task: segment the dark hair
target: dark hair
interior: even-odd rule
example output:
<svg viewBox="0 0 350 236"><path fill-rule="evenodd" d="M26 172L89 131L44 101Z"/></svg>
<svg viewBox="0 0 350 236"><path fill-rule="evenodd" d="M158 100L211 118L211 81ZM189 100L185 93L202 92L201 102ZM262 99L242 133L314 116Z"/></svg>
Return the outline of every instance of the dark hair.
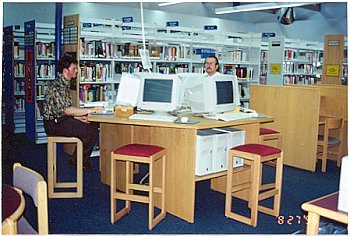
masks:
<svg viewBox="0 0 350 236"><path fill-rule="evenodd" d="M78 64L77 58L76 60L72 55L68 54L64 54L61 58L57 63L58 70L61 75L63 73L63 68L69 69L70 65L73 64Z"/></svg>
<svg viewBox="0 0 350 236"><path fill-rule="evenodd" d="M216 65L220 66L219 65L219 61L217 57L213 55L209 55L211 56L207 56L206 58L214 58L216 61Z"/></svg>

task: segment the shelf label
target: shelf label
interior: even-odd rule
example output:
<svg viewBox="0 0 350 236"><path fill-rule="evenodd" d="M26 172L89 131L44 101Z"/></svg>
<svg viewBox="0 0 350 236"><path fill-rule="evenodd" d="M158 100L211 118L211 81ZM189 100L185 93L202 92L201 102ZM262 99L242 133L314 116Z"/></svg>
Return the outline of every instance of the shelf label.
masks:
<svg viewBox="0 0 350 236"><path fill-rule="evenodd" d="M169 27L175 27L179 26L179 21L168 21L167 23L166 21L166 26Z"/></svg>
<svg viewBox="0 0 350 236"><path fill-rule="evenodd" d="M340 43L339 40L329 40L328 42L328 46L339 46Z"/></svg>
<svg viewBox="0 0 350 236"><path fill-rule="evenodd" d="M218 29L217 25L205 25L204 28L204 30L218 30Z"/></svg>
<svg viewBox="0 0 350 236"><path fill-rule="evenodd" d="M122 20L123 23L129 23L133 22L133 17L123 17Z"/></svg>
<svg viewBox="0 0 350 236"><path fill-rule="evenodd" d="M262 35L263 38L268 38L277 36L276 35L276 34L272 32L263 32Z"/></svg>
<svg viewBox="0 0 350 236"><path fill-rule="evenodd" d="M326 68L326 76L335 77L339 77L339 65L327 65Z"/></svg>
<svg viewBox="0 0 350 236"><path fill-rule="evenodd" d="M92 23L83 23L83 28L91 28L92 27Z"/></svg>
<svg viewBox="0 0 350 236"><path fill-rule="evenodd" d="M281 74L281 64L275 63L271 63L270 66L270 74Z"/></svg>

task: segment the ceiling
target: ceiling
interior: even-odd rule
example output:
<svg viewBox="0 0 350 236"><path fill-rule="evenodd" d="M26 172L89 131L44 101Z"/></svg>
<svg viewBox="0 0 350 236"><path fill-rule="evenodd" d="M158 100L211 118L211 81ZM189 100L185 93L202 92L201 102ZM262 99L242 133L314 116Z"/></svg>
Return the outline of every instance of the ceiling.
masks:
<svg viewBox="0 0 350 236"><path fill-rule="evenodd" d="M243 12L230 14L216 15L214 10L218 8L231 7L236 5L253 4L253 2L246 3L232 2L185 2L177 4L160 7L157 2L143 2L143 8L146 9L156 10L174 13L178 13L194 15L208 17L212 17L229 20L242 21L249 23L267 23L278 22L277 18L278 10L271 10L248 12ZM343 21L347 16L347 2L323 2L318 4L312 3L309 5L301 7L295 7L296 20L317 20L318 17L324 17L330 20L342 19ZM128 3L117 3L130 7L140 8L140 4L136 2L130 2Z"/></svg>

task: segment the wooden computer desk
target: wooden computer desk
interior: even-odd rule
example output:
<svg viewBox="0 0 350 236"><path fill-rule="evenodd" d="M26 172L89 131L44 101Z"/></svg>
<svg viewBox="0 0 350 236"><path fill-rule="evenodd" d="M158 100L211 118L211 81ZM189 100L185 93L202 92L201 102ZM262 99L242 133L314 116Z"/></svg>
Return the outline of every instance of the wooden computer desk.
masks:
<svg viewBox="0 0 350 236"><path fill-rule="evenodd" d="M318 235L318 232L320 216L340 222L348 225L348 213L338 210L338 192L333 193L302 204L302 209L308 212L308 221L306 235Z"/></svg>
<svg viewBox="0 0 350 236"><path fill-rule="evenodd" d="M115 117L114 115L89 115L88 120L92 122L100 122L100 161L101 181L106 184L110 184L110 157L113 150L127 144L135 143L158 145L167 148L166 187L166 211L180 218L192 223L194 222L195 194L195 185L197 181L211 179L211 188L216 191L225 192L226 177L226 171L196 178L195 174L196 138L197 130L221 127L232 127L246 129L246 143L258 142L260 123L274 122L272 117L262 118L254 118L236 121L226 122L206 119L199 117L189 117L200 122L196 124L178 124L166 122L142 121L129 120L128 118ZM245 181L249 176L249 169L245 168L237 168L237 173L234 182L241 181ZM247 198L249 192L242 192L236 196L243 198ZM117 171L123 171L123 164L119 163L117 167ZM123 183L117 180L117 187L123 189Z"/></svg>

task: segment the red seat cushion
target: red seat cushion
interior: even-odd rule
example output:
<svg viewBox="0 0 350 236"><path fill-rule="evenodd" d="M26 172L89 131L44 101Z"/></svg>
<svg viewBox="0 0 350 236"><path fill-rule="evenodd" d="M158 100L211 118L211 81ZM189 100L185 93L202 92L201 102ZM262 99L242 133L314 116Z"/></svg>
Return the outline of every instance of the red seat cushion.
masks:
<svg viewBox="0 0 350 236"><path fill-rule="evenodd" d="M277 134L280 132L271 129L261 128L260 129L260 135L273 134Z"/></svg>
<svg viewBox="0 0 350 236"><path fill-rule="evenodd" d="M129 155L134 156L149 157L165 148L153 145L135 144L129 144L124 146L123 146L115 150L114 149L114 154Z"/></svg>
<svg viewBox="0 0 350 236"><path fill-rule="evenodd" d="M279 153L281 152L281 150L277 148L261 144L246 144L242 145L231 148L231 150L235 150L249 153L256 154L262 156L266 156Z"/></svg>

